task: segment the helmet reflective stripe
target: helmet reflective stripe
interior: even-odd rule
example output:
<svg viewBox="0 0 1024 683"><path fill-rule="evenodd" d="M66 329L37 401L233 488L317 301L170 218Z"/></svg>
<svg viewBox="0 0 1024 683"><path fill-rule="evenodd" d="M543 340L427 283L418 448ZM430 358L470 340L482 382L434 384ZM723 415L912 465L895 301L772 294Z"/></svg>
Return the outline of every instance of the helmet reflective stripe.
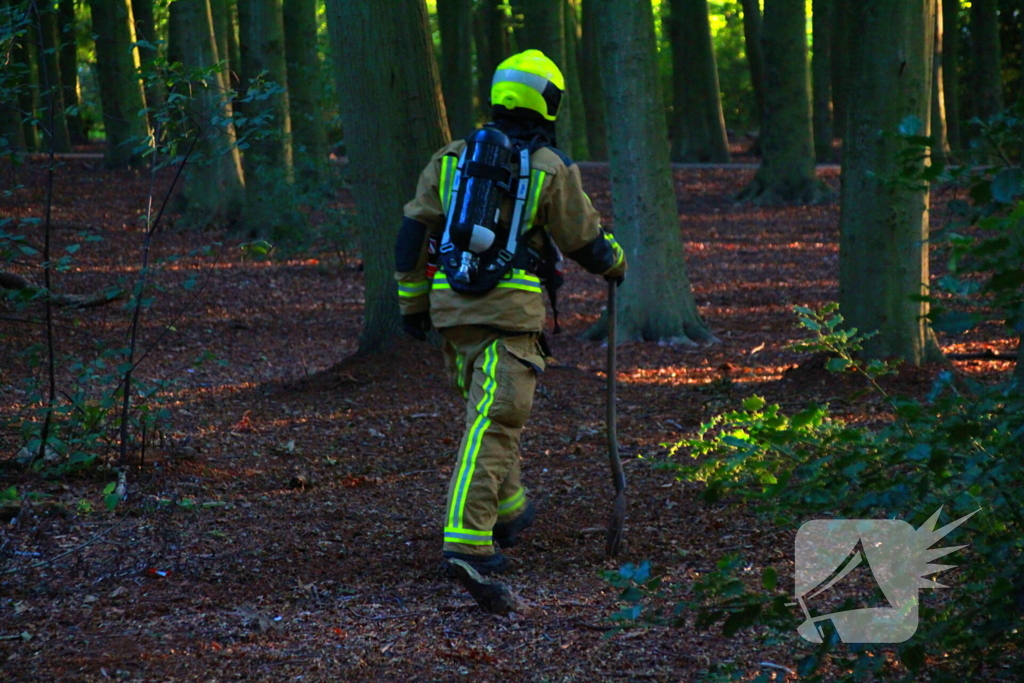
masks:
<svg viewBox="0 0 1024 683"><path fill-rule="evenodd" d="M492 82L492 87L502 82L514 82L529 86L539 93L543 94L550 81L542 76L515 69L500 69L495 72Z"/></svg>

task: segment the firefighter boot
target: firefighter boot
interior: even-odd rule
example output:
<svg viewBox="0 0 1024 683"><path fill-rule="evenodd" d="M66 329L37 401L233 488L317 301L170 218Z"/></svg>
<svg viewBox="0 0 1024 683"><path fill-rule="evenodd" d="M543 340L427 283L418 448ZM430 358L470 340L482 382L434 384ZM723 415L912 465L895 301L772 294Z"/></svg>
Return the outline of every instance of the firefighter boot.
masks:
<svg viewBox="0 0 1024 683"><path fill-rule="evenodd" d="M521 514L517 517L507 522L497 522L493 528L493 540L500 548L508 548L517 546L520 541L519 534L532 526L536 516L536 509L530 500Z"/></svg>
<svg viewBox="0 0 1024 683"><path fill-rule="evenodd" d="M452 551L443 551L442 555L447 560L453 559L460 560L468 564L481 575L486 575L500 573L507 569L509 563L507 558L500 553L495 553L487 556L479 555L474 555ZM449 578L457 578L454 569L450 563L445 561L445 570Z"/></svg>

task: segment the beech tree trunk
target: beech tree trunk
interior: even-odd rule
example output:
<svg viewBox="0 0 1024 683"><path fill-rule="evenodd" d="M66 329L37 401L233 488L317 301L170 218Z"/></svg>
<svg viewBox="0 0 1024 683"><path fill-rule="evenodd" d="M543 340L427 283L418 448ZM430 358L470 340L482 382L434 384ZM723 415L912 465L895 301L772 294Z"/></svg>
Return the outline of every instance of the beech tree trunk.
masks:
<svg viewBox="0 0 1024 683"><path fill-rule="evenodd" d="M692 343L714 339L698 313L685 265L669 155L668 135L657 66L653 11L650 0L593 0L598 14L601 62L609 127L616 132L609 139L611 184L616 238L627 253L629 272L619 295L618 336L620 340L661 340ZM587 333L592 337L605 337L607 330L603 322Z"/></svg>
<svg viewBox="0 0 1024 683"><path fill-rule="evenodd" d="M188 229L223 229L232 226L240 217L245 202L239 155L233 139L234 133L230 125L231 109L222 72L215 69L206 80L182 84L181 91L189 96L188 113L197 126L188 133L199 138L185 171L183 185L176 199L175 209L180 215L176 226ZM176 0L170 7L170 37L176 44L172 47L187 71L205 70L215 66L219 60L214 36L212 15L209 0Z"/></svg>
<svg viewBox="0 0 1024 683"><path fill-rule="evenodd" d="M414 191L420 173L432 155L450 139L424 0L326 0L335 76L338 84L340 113L346 133L350 168L359 170L351 174L352 191L358 211L358 225L364 269L365 297L363 328L359 344L359 353L384 351L401 329L394 278L393 248L402 216L402 206Z"/></svg>
<svg viewBox="0 0 1024 683"><path fill-rule="evenodd" d="M1001 52L998 9L998 0L972 0L970 20L971 41L973 48L973 70L971 90L975 116L985 120L1001 112L1004 107L1001 66Z"/></svg>
<svg viewBox="0 0 1024 683"><path fill-rule="evenodd" d="M928 193L889 181L905 165L898 157L907 144L893 133L919 123L924 128L915 132L927 135L934 48L935 0L862 0L851 11L851 32L860 39L852 41L850 93L849 125L843 161L840 255L840 308L849 325L865 332L879 332L865 343L864 354L870 358L900 357L913 364L941 356L925 317L928 312L927 304L910 298L926 293L929 281L928 238Z"/></svg>
<svg viewBox="0 0 1024 683"><path fill-rule="evenodd" d="M26 36L15 36L24 20L25 12L12 4L11 0L0 0L0 32L9 37L7 42L0 43L0 50L9 51L10 62L0 73L0 152L11 150L21 151L25 149L25 137L22 123L23 115L21 110L22 94L27 88L28 65L19 59L25 55L20 46Z"/></svg>
<svg viewBox="0 0 1024 683"><path fill-rule="evenodd" d="M930 151L934 159L944 159L949 150L943 82L943 56L944 27L942 5L951 3L956 0L936 0L934 43L934 51L932 65L931 135L936 140Z"/></svg>
<svg viewBox="0 0 1024 683"><path fill-rule="evenodd" d="M478 0L474 15L474 32L477 60L479 108L485 120L489 120L491 114L490 95L492 80L498 65L510 55L509 41L506 14L499 0Z"/></svg>
<svg viewBox="0 0 1024 683"><path fill-rule="evenodd" d="M568 112L572 117L572 149L567 151L575 160L590 160L590 156L586 124L587 120L581 78L579 70L581 36L578 8L578 0L565 0L565 33L566 69L564 76L566 80L566 98L571 102Z"/></svg>
<svg viewBox="0 0 1024 683"><path fill-rule="evenodd" d="M834 22L834 3L838 0L813 0L813 57L812 61L813 81L813 120L815 155L818 162L829 163L835 160L833 145L834 132L833 126L832 79L831 51L832 47L832 29Z"/></svg>
<svg viewBox="0 0 1024 683"><path fill-rule="evenodd" d="M960 63L961 41L959 16L960 12L960 0L944 0L941 10L943 19L942 64L943 97L945 109L946 131L949 148L954 151L963 149L962 136L962 122L960 96Z"/></svg>
<svg viewBox="0 0 1024 683"><path fill-rule="evenodd" d="M328 143L321 99L321 76L319 56L317 50L317 0L284 0L284 31L290 118L292 130L292 141L295 164L300 178L311 184L317 184L326 179L329 159Z"/></svg>
<svg viewBox="0 0 1024 683"><path fill-rule="evenodd" d="M578 67L586 116L586 127L589 153L591 159L601 161L608 160L607 128L604 99L604 92L600 66L600 51L597 24L597 0L582 0L582 26L580 60Z"/></svg>
<svg viewBox="0 0 1024 683"><path fill-rule="evenodd" d="M38 48L34 38L35 33L32 29L32 24L26 9L19 19L26 22L25 29L12 45L12 62L21 67L14 77L15 96L17 100L17 116L22 130L21 135L25 151L35 151L40 148L38 131L34 122L39 114L39 89L37 57Z"/></svg>
<svg viewBox="0 0 1024 683"><path fill-rule="evenodd" d="M131 0L136 40L148 44L137 47L140 63L144 71L144 94L147 107L151 109L159 109L166 100L165 80L154 73L159 56L158 43L160 39L158 35L154 15L154 0Z"/></svg>
<svg viewBox="0 0 1024 683"><path fill-rule="evenodd" d="M234 24L231 13L231 3L226 0L209 0L212 20L214 40L218 59L222 66L222 73L224 86L233 89L231 73L232 67L238 64L232 64L230 56L229 32L234 32Z"/></svg>
<svg viewBox="0 0 1024 683"><path fill-rule="evenodd" d="M472 23L471 0L437 0L437 17L441 40L441 56L440 73L449 127L455 137L467 137L476 126L473 103Z"/></svg>
<svg viewBox="0 0 1024 683"><path fill-rule="evenodd" d="M750 199L760 204L811 203L822 197L823 191L815 176L815 161L811 115L810 86L806 31L806 17L804 0L766 0L763 29L766 70L765 109L760 143L763 159L754 181L740 194L739 199Z"/></svg>
<svg viewBox="0 0 1024 683"><path fill-rule="evenodd" d="M78 89L78 70L77 47L78 27L75 13L74 0L60 0L58 8L59 18L58 26L61 32L59 62L67 125L70 138L73 145L88 142L81 114L75 112L80 105Z"/></svg>
<svg viewBox="0 0 1024 683"><path fill-rule="evenodd" d="M34 4L35 15L33 19L37 33L39 53L39 84L43 111L40 123L46 137L42 142L44 150L59 153L71 152L71 143L65 116L65 109L59 59L61 40L59 26L59 18L56 7L43 8Z"/></svg>
<svg viewBox="0 0 1024 683"><path fill-rule="evenodd" d="M92 31L95 37L97 69L106 140L105 163L108 167L143 166L145 161L139 148L150 135L146 116L140 113L144 108L143 84L138 77L138 51L131 47L135 40L131 7L127 0L90 0L92 15Z"/></svg>
<svg viewBox="0 0 1024 683"><path fill-rule="evenodd" d="M833 21L831 59L831 77L833 109L833 118L834 132L841 138L845 137L847 122L847 99L850 64L850 16L851 0L834 0L833 11Z"/></svg>
<svg viewBox="0 0 1024 683"><path fill-rule="evenodd" d="M293 178L293 157L286 70L282 7L280 0L239 0L239 33L243 92L258 86L259 81L275 86L273 92L264 98L256 98L245 103L244 111L247 119L264 121L258 130L238 131L241 136L248 137L248 146L243 153L243 166L246 183L246 204L241 226L249 235L281 239L299 239L304 224L293 203L290 188Z"/></svg>
<svg viewBox="0 0 1024 683"><path fill-rule="evenodd" d="M539 49L558 66L566 79L567 85L571 80L568 74L565 40L565 6L563 0L523 0L518 4L523 8L524 18L524 28L520 36L518 50ZM574 147L574 138L572 106L572 97L563 96L557 118L556 127L558 147L570 155Z"/></svg>
<svg viewBox="0 0 1024 683"><path fill-rule="evenodd" d="M730 160L709 18L707 0L670 0L670 37L672 48L673 76L673 125L672 160L679 162L703 162L724 163Z"/></svg>
<svg viewBox="0 0 1024 683"><path fill-rule="evenodd" d="M741 0L743 11L744 42L751 82L755 98L756 110L756 119L759 123L763 121L763 115L765 104L765 70L762 37L762 17L760 5L760 0Z"/></svg>

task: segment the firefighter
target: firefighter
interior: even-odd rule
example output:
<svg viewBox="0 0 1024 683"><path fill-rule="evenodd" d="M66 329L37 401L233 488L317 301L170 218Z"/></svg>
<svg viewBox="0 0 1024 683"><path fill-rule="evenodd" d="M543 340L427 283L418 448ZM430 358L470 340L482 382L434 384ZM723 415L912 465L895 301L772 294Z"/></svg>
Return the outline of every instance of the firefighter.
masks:
<svg viewBox="0 0 1024 683"><path fill-rule="evenodd" d="M440 333L449 383L466 400L466 423L448 493L443 525L443 557L464 560L484 575L505 570L509 560L495 548L514 547L537 514L520 479L519 437L530 413L538 374L546 366L539 340L546 319L542 294L543 278L552 276L552 262L559 250L589 272L621 283L627 264L622 248L600 225L600 217L583 190L579 168L555 147L554 124L565 88L563 75L554 63L538 50L529 50L502 61L494 74L491 93L493 121L484 128L502 132L519 150L507 177L498 171L483 171L464 160L467 140L458 140L437 151L421 174L414 198L403 208L405 215L396 245L396 277L404 329L421 340L432 327ZM455 281L463 276L446 267L440 251L452 250L450 214L461 211L453 204L471 200L465 180L473 171L507 189L493 227L499 245L484 252L463 252L479 271L492 270L486 259L496 259L510 269L490 291L469 293ZM499 256L508 234L518 235L519 242L510 266ZM511 177L520 174L522 187Z"/></svg>

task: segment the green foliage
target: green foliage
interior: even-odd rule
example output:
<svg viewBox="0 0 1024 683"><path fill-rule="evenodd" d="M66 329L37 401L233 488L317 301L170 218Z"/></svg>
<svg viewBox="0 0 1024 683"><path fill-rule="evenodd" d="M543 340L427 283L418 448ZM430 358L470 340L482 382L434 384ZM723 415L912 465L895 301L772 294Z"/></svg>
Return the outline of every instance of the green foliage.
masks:
<svg viewBox="0 0 1024 683"><path fill-rule="evenodd" d="M849 425L831 416L827 406L813 405L792 416L757 396L747 398L739 409L717 416L700 428L697 436L674 445L672 455L689 454L697 461L692 465L671 458L660 465L680 479L705 483L705 500L742 505L782 527L794 529L803 521L816 518L901 518L919 526L930 513L941 507L954 519L981 508L959 540L971 548L948 582L953 587L942 595L923 595L919 633L908 642L893 646L903 667L885 667L882 647L842 648L835 642L796 653L801 680L821 680L818 669L834 656L850 657L841 680L920 679L926 667L933 681L973 680L983 668L993 680L1018 680L1024 669L1023 654L1012 646L1024 596L1024 397L1015 384L992 387L961 380L942 372L925 401L886 397L896 417L878 429ZM739 558L728 556L681 597L678 590L653 594L638 589L621 598L635 607L635 621L647 620L645 600L654 604L675 598L674 616L691 614L700 629L718 625L727 636L752 625L778 634L787 632L792 643L798 619L777 590L779 568L766 567L757 574ZM828 368L834 372L859 372L870 380L892 368L862 364L854 356L864 336L843 328L834 304L819 311L798 309L801 325L812 337L797 347L834 354Z"/></svg>

